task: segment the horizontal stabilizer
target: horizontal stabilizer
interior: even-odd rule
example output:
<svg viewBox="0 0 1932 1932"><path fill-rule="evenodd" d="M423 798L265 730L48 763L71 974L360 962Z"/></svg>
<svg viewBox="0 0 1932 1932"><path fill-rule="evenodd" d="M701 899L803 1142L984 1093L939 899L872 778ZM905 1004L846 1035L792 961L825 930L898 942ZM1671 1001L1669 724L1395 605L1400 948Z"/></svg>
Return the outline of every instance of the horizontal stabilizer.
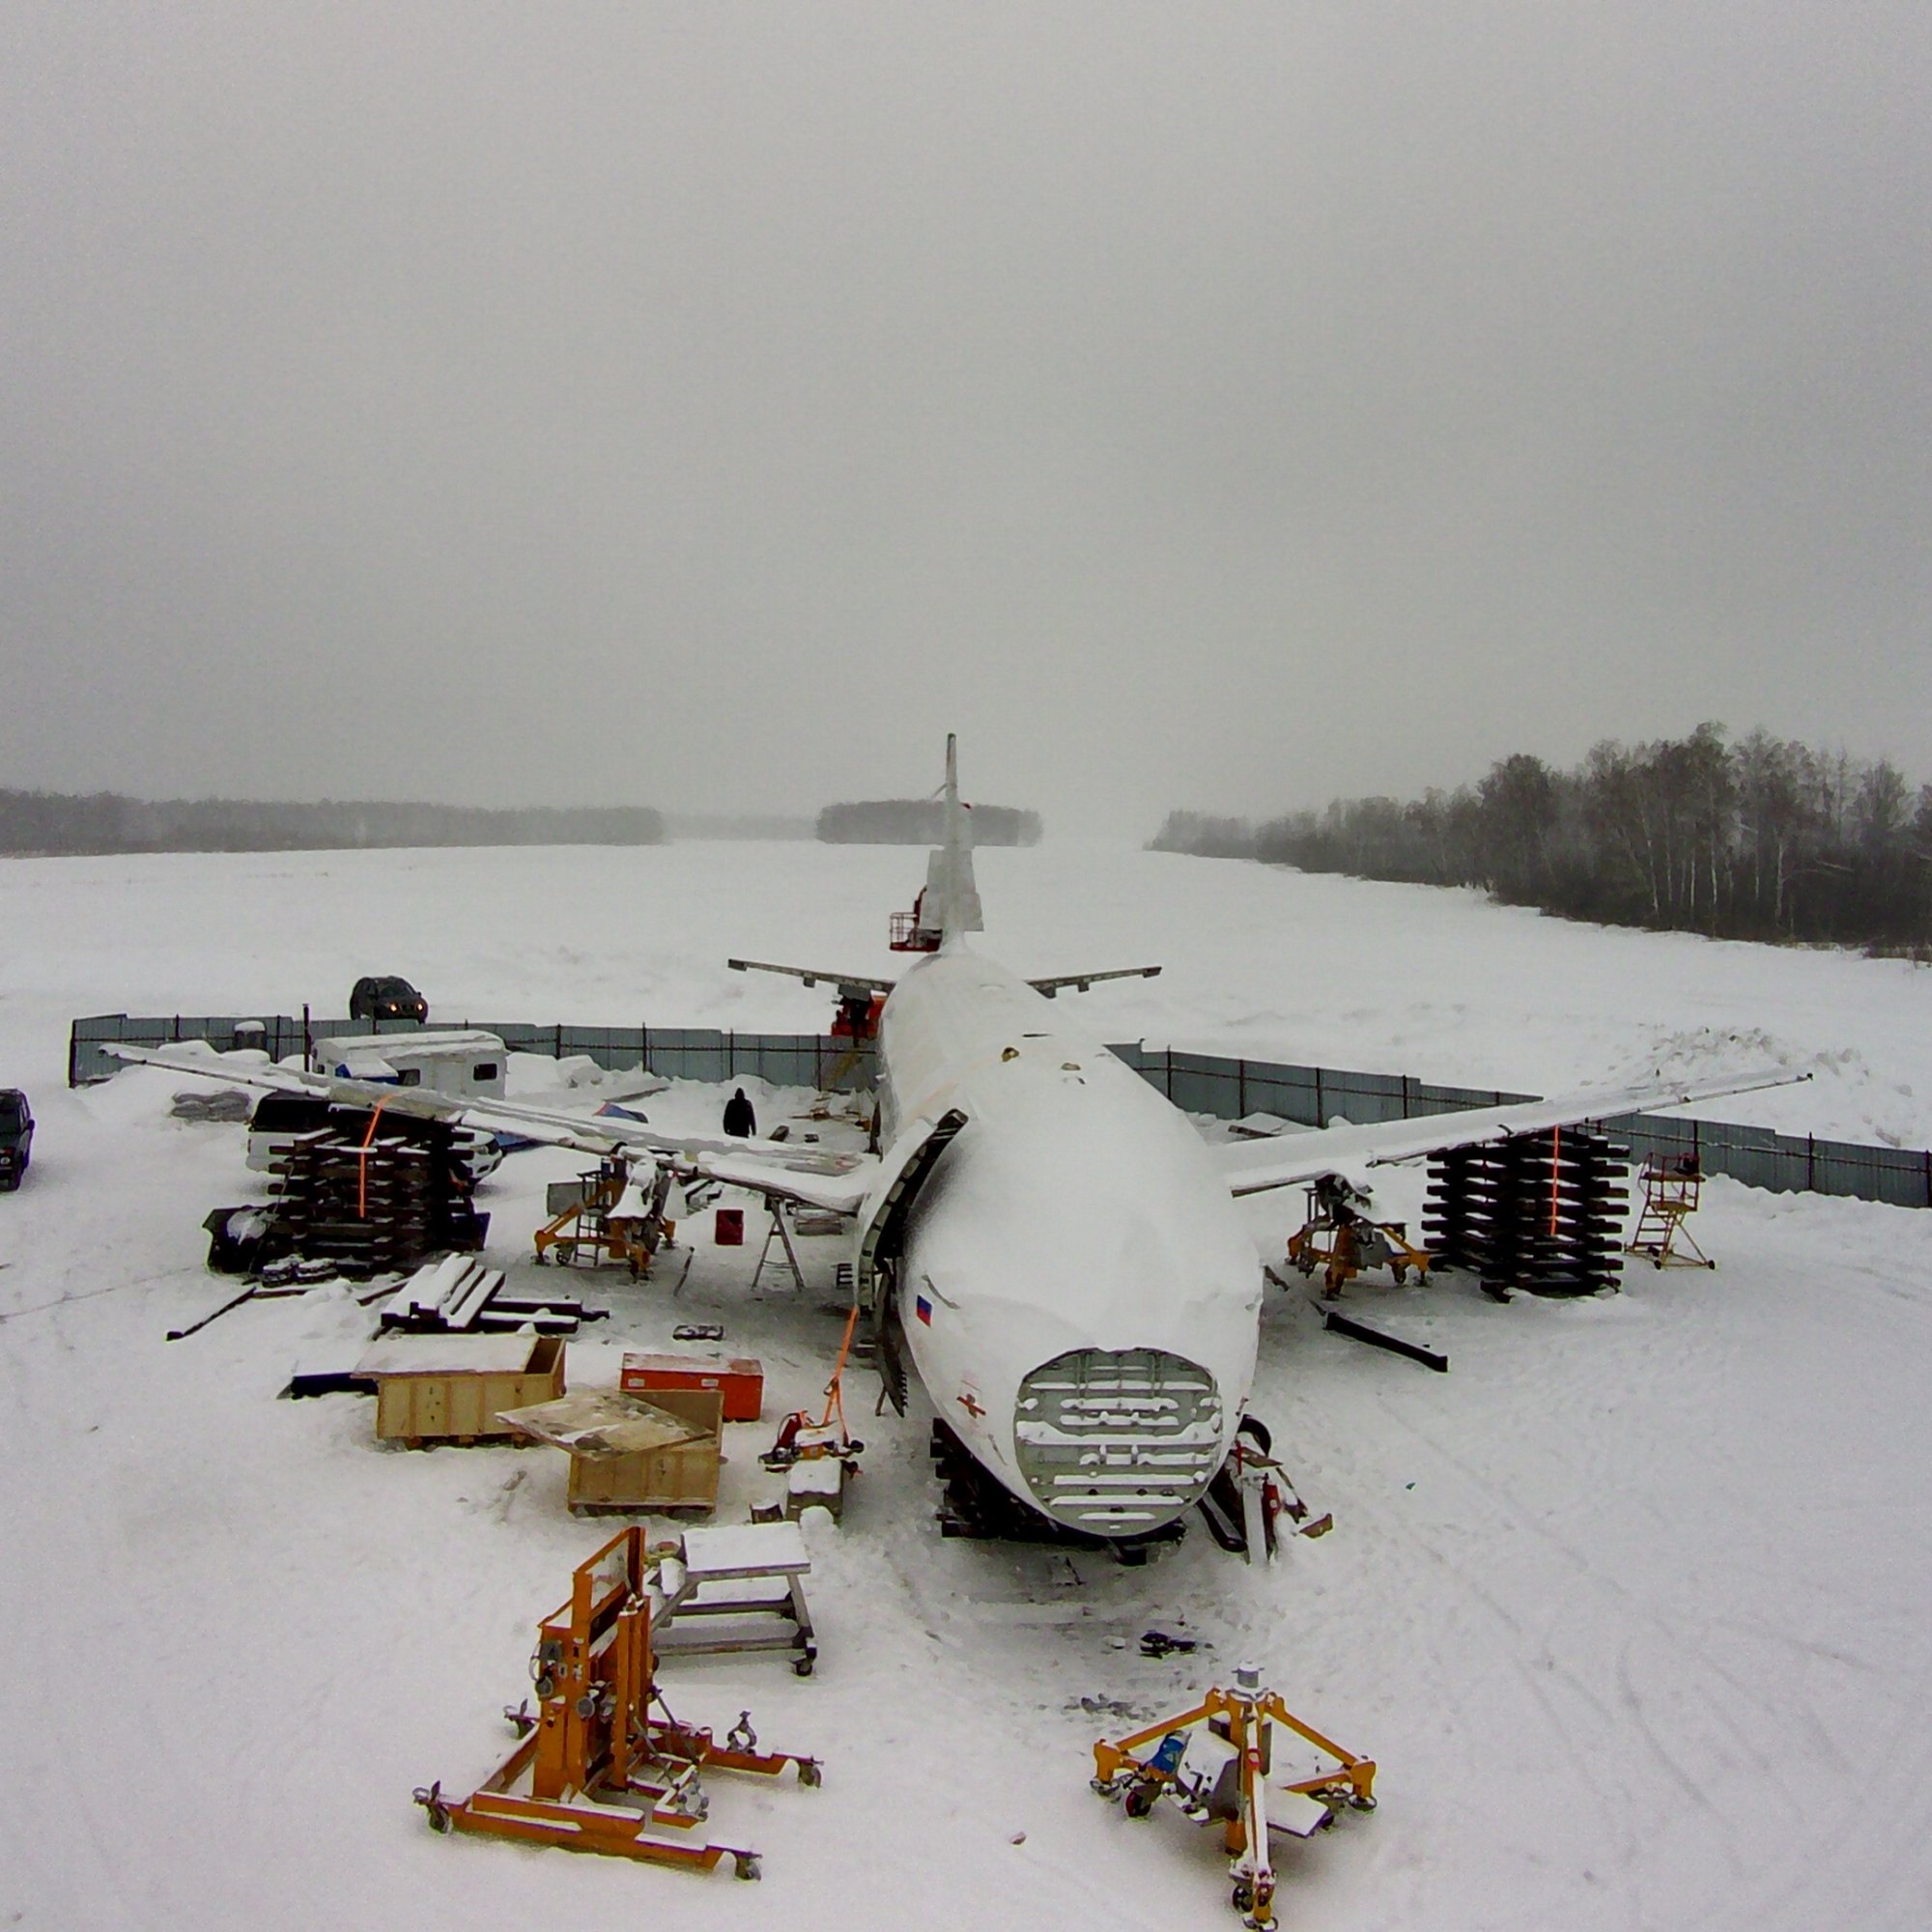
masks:
<svg viewBox="0 0 1932 1932"><path fill-rule="evenodd" d="M823 981L837 986L841 997L867 997L888 992L895 982L892 979L806 968L779 963L732 958L726 961L728 969L741 972L759 971L799 979L808 988Z"/></svg>
<svg viewBox="0 0 1932 1932"><path fill-rule="evenodd" d="M1034 989L1048 998L1053 998L1059 991L1069 987L1085 993L1094 982L1130 978L1156 978L1163 969L1158 965L1106 970L1032 979L1028 982Z"/></svg>

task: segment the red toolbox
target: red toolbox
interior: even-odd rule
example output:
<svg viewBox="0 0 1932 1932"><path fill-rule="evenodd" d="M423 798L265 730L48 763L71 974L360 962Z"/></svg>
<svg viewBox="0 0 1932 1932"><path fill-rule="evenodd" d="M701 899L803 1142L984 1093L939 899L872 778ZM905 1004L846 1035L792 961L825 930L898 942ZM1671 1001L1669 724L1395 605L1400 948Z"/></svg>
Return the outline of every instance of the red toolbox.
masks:
<svg viewBox="0 0 1932 1932"><path fill-rule="evenodd" d="M722 1394L724 1421L757 1421L762 1414L763 1365L753 1358L626 1352L621 1359L620 1386L623 1392L643 1395L666 1389L716 1390Z"/></svg>

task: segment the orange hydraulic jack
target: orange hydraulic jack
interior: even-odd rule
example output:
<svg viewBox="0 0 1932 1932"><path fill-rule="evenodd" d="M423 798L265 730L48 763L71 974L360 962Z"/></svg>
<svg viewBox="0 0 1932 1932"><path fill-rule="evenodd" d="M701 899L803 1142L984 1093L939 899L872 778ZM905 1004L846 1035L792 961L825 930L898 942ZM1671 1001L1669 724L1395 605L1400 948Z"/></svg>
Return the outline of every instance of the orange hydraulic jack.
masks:
<svg viewBox="0 0 1932 1932"><path fill-rule="evenodd" d="M645 1577L647 1551L641 1525L622 1531L574 1573L571 1600L540 1625L531 1669L540 1707L534 1716L526 1705L503 1713L520 1734L516 1747L470 1798L457 1803L443 1798L440 1782L413 1793L436 1830L486 1833L707 1871L729 1856L741 1880L760 1877L758 1855L753 1850L711 1843L698 1830L709 1812L699 1775L711 1767L774 1776L793 1765L803 1785L821 1783L819 1761L787 1753L760 1753L746 1712L720 1746L709 1730L679 1723L665 1705L655 1680Z"/></svg>
<svg viewBox="0 0 1932 1932"><path fill-rule="evenodd" d="M1122 1739L1095 1743L1094 1790L1122 1804L1129 1817L1146 1818L1161 1797L1169 1798L1198 1824L1223 1820L1235 1908L1248 1928L1271 1928L1276 1879L1267 1843L1270 1827L1305 1836L1330 1824L1343 1804L1359 1810L1374 1809L1375 1764L1343 1749L1291 1714L1277 1694L1263 1686L1257 1668L1236 1668L1233 1690L1210 1689L1195 1708L1153 1723ZM1273 1726L1280 1724L1336 1764L1271 1789L1264 1780L1271 1769Z"/></svg>

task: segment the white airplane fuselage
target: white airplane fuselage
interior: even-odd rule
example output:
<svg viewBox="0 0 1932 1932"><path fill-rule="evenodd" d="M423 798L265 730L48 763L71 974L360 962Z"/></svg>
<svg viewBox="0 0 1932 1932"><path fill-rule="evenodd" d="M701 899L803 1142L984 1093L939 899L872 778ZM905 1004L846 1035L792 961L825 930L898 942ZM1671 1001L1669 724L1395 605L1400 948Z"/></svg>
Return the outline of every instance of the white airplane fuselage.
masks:
<svg viewBox="0 0 1932 1932"><path fill-rule="evenodd" d="M1261 1282L1258 1254L1193 1125L1138 1075L1023 980L955 939L904 973L884 1004L879 1033L883 1147L958 1108L967 1120L922 1183L909 1210L898 1275L900 1311L914 1365L934 1406L972 1455L1020 1500L1065 1527L1120 1539L1156 1530L1191 1505L1221 1467L1249 1396L1257 1353Z"/></svg>

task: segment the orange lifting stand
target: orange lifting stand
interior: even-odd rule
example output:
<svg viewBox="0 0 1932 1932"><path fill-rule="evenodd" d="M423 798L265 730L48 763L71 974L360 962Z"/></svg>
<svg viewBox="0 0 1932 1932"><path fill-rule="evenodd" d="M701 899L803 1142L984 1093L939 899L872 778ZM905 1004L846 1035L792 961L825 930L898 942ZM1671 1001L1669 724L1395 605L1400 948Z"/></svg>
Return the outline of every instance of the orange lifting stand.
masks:
<svg viewBox="0 0 1932 1932"><path fill-rule="evenodd" d="M1258 1668L1237 1667L1232 1690L1210 1689L1194 1708L1159 1720L1117 1741L1095 1742L1094 1789L1136 1818L1147 1818L1160 1798L1168 1798L1198 1824L1222 1821L1235 1906L1248 1928L1273 1927L1276 1879L1267 1840L1270 1827L1304 1836L1332 1823L1338 1808L1374 1809L1375 1762L1349 1752L1291 1714L1277 1694L1263 1686ZM1269 1788L1264 1781L1272 1767L1273 1728L1280 1725L1335 1764L1297 1780Z"/></svg>
<svg viewBox="0 0 1932 1932"><path fill-rule="evenodd" d="M675 1225L664 1217L670 1180L668 1170L660 1170L642 1186L634 1181L630 1164L614 1155L580 1177L578 1202L558 1213L534 1235L535 1262L541 1264L553 1260L563 1265L607 1258L611 1263L627 1265L634 1280L647 1273L655 1250Z"/></svg>
<svg viewBox="0 0 1932 1932"><path fill-rule="evenodd" d="M1661 1157L1654 1152L1646 1156L1639 1176L1643 1188L1643 1202L1636 1227L1625 1253L1649 1259L1655 1267L1698 1266L1714 1269L1717 1263L1705 1255L1684 1223L1697 1208L1701 1190L1701 1167L1695 1153Z"/></svg>
<svg viewBox="0 0 1932 1932"><path fill-rule="evenodd" d="M515 1748L469 1800L444 1800L439 1783L413 1793L436 1830L485 1833L707 1871L728 1855L740 1879L761 1876L755 1851L710 1842L699 1830L710 1808L699 1776L714 1768L773 1776L794 1766L802 1784L817 1786L822 1776L818 1760L788 1753L760 1753L746 1712L721 1745L710 1730L679 1723L667 1707L655 1682L643 1528L634 1525L622 1531L574 1573L570 1601L540 1625L531 1666L540 1710L504 1711L520 1737Z"/></svg>
<svg viewBox="0 0 1932 1932"><path fill-rule="evenodd" d="M1307 1221L1288 1241L1287 1260L1305 1276L1312 1276L1318 1266L1323 1268L1323 1298L1337 1298L1343 1286L1368 1266L1387 1265L1398 1287L1411 1268L1419 1286L1427 1277L1433 1256L1407 1242L1405 1223L1375 1224L1357 1209L1368 1206L1368 1198L1335 1176L1324 1176L1305 1189Z"/></svg>

